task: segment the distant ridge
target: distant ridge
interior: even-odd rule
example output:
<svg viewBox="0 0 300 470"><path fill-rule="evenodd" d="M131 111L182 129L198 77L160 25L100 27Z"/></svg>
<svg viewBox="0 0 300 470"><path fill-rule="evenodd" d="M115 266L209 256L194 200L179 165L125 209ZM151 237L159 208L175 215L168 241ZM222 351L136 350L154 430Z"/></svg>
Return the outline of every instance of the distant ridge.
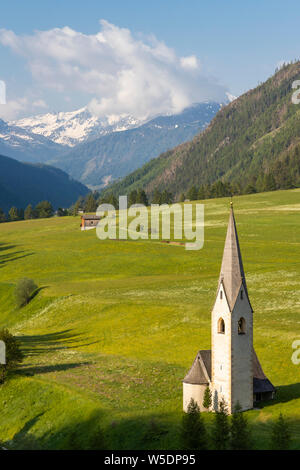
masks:
<svg viewBox="0 0 300 470"><path fill-rule="evenodd" d="M29 204L35 205L42 200L47 200L51 202L54 208L63 207L69 207L81 195L87 194L88 190L84 185L72 179L63 171L47 165L22 163L8 157L0 155L0 208L7 212L13 206L20 208L24 208Z"/></svg>

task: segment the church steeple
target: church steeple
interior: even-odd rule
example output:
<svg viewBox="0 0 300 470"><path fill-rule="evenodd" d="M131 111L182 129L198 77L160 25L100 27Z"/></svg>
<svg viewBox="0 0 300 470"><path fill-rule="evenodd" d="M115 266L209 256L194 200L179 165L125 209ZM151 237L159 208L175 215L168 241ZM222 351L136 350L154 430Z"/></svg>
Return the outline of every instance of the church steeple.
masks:
<svg viewBox="0 0 300 470"><path fill-rule="evenodd" d="M219 281L219 287L222 281L225 292L231 311L233 308L242 284L246 295L248 297L247 289L242 259L239 243L232 202L231 204L230 215L224 249Z"/></svg>

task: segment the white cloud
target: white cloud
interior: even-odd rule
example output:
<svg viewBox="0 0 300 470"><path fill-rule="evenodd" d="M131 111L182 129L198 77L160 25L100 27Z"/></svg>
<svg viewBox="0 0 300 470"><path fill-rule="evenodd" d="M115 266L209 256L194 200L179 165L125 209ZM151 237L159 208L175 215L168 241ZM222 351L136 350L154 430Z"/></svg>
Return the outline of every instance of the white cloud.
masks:
<svg viewBox="0 0 300 470"><path fill-rule="evenodd" d="M214 79L206 76L201 72L198 59L194 55L186 57L178 57L174 50L152 36L145 39L137 38L127 29L118 27L102 20L100 31L94 35L88 35L75 31L68 27L52 29L47 31L37 31L31 35L18 36L12 31L0 29L0 43L8 47L14 52L26 58L29 68L37 86L44 91L54 90L59 93L67 94L73 92L86 94L90 110L100 116L118 116L131 113L134 117L142 118L161 113L178 112L192 103L210 100L223 101L226 89Z"/></svg>
<svg viewBox="0 0 300 470"><path fill-rule="evenodd" d="M194 56L182 57L180 60L181 65L183 68L190 69L198 69L198 61L196 57L196 56L192 55Z"/></svg>
<svg viewBox="0 0 300 470"><path fill-rule="evenodd" d="M21 113L28 109L29 104L27 98L20 98L18 99L10 100L8 99L6 103L7 104L0 104L0 118L2 118L7 121L14 119L17 116Z"/></svg>

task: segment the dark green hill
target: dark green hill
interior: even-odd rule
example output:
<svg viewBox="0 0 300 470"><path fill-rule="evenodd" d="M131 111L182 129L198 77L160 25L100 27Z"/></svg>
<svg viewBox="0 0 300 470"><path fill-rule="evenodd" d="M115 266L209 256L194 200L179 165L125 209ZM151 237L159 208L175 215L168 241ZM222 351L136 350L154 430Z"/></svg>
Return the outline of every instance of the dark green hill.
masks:
<svg viewBox="0 0 300 470"><path fill-rule="evenodd" d="M205 131L199 134L191 141L162 154L109 188L116 193L127 194L130 190L142 187L150 196L156 188L160 190L166 189L177 196L193 185L197 187L220 180L239 184L242 188L250 184L255 184L265 175L271 173L274 177L277 188L286 188L300 184L300 105L292 104L292 82L300 78L300 61L284 66L264 83L246 93L220 110Z"/></svg>
<svg viewBox="0 0 300 470"><path fill-rule="evenodd" d="M80 195L84 195L89 191L84 185L72 179L63 171L47 165L22 163L10 158L0 155L0 206L3 210L8 211L10 207L15 206L19 208L24 208L30 203L34 205L43 200L49 200L55 208L59 207L69 207Z"/></svg>

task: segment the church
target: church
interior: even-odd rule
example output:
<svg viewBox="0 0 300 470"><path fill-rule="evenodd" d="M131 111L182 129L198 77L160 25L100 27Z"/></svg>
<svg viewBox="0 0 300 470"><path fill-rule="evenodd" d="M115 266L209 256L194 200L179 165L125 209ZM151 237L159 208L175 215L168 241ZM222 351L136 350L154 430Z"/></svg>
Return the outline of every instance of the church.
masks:
<svg viewBox="0 0 300 470"><path fill-rule="evenodd" d="M220 400L224 399L228 408L228 412L232 413L238 401L243 410L252 409L254 403L274 397L275 389L264 373L253 347L253 312L248 293L237 232L233 208L231 203L229 220L216 298L211 317L211 350L200 350L197 354L191 368L183 381L183 408L185 412L192 398L197 402L201 411L208 411L203 406L204 390L209 386L212 396L212 402L211 411L217 411Z"/></svg>

